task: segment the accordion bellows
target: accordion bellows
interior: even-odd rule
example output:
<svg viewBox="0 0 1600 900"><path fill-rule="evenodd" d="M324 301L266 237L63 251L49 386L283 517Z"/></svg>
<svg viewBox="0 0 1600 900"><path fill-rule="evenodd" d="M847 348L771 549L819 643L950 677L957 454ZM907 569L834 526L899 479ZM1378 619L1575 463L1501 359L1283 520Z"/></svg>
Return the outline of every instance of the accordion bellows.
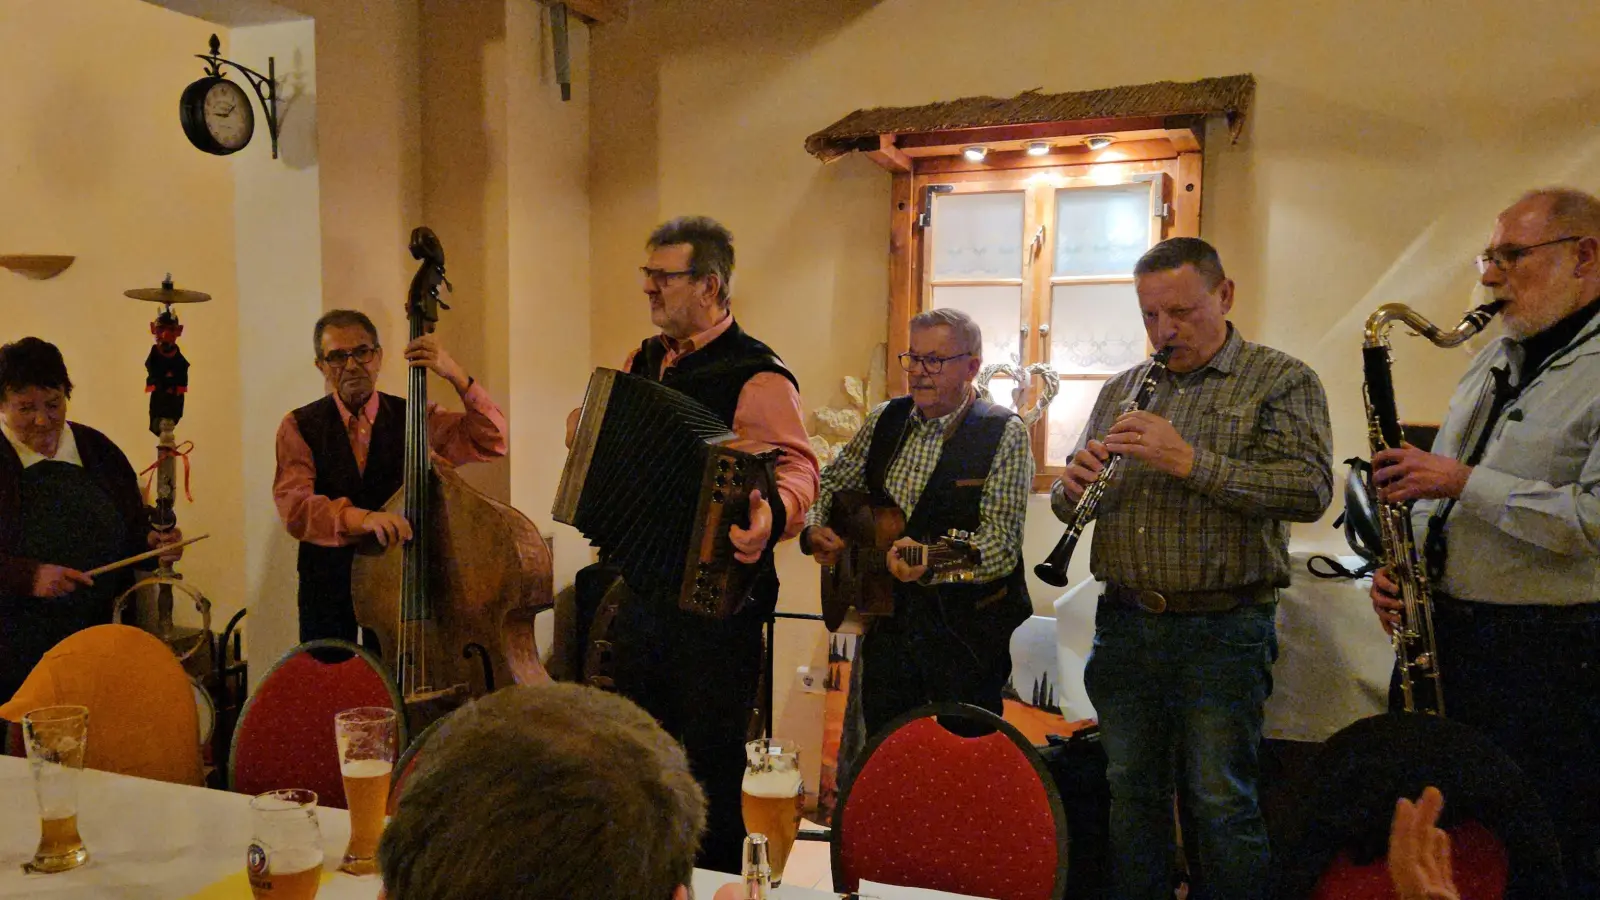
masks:
<svg viewBox="0 0 1600 900"><path fill-rule="evenodd" d="M756 489L775 503L773 461L780 451L748 452L728 445L739 439L715 413L687 395L652 380L601 367L592 374L552 512L554 520L574 526L601 551L603 560L618 569L631 590L645 598L675 598L682 609L722 618L737 611L747 599L762 564L738 563L727 531L734 525L747 525L749 492Z"/></svg>

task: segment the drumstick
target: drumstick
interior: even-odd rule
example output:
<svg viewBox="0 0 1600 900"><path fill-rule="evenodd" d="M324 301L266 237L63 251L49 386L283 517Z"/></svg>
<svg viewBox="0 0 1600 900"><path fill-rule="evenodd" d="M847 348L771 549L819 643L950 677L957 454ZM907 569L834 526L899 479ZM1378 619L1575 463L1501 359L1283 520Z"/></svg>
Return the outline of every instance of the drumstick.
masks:
<svg viewBox="0 0 1600 900"><path fill-rule="evenodd" d="M210 534L202 534L174 544L169 544L117 561L102 566L83 573L92 578L168 552L174 549L186 546L208 538Z"/></svg>

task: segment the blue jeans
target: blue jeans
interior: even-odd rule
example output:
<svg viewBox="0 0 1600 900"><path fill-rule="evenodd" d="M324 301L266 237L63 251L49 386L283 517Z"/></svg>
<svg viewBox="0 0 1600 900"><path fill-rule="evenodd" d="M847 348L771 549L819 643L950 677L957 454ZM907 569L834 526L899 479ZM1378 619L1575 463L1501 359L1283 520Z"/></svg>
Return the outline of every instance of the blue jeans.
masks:
<svg viewBox="0 0 1600 900"><path fill-rule="evenodd" d="M1175 852L1173 801L1177 772L1183 772L1184 799L1198 833L1184 835L1191 860L1197 857L1204 880L1193 897L1259 900L1268 894L1270 852L1258 801L1258 750L1262 733L1263 705L1271 690L1271 665L1276 656L1275 604L1256 605L1215 614L1155 615L1102 598L1098 610L1094 646L1085 671L1085 688L1099 716L1111 790L1112 896L1118 900L1169 900L1173 895L1170 878Z"/></svg>

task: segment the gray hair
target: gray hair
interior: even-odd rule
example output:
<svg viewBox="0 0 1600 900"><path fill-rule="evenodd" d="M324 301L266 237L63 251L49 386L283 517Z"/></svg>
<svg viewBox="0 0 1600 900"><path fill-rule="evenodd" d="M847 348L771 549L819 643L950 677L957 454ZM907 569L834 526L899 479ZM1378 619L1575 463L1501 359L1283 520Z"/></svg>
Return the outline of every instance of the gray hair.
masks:
<svg viewBox="0 0 1600 900"><path fill-rule="evenodd" d="M680 745L637 705L622 697L579 684L513 685L487 695L452 713L418 754L416 771L404 784L395 814L383 833L377 859L387 895L394 900L454 900L458 898L605 900L628 896L668 899L678 885L690 885L705 819L705 799Z"/></svg>
<svg viewBox="0 0 1600 900"><path fill-rule="evenodd" d="M909 326L911 331L943 326L948 326L962 344L962 351L978 357L982 356L983 341L980 326L966 313L952 307L940 307L920 313L911 319Z"/></svg>
<svg viewBox="0 0 1600 900"><path fill-rule="evenodd" d="M321 340L326 329L330 327L361 327L368 333L375 349L381 346L377 330L371 319L362 311L347 309L334 309L323 314L315 323L313 336L315 357L318 361L323 359Z"/></svg>
<svg viewBox="0 0 1600 900"><path fill-rule="evenodd" d="M1133 274L1138 276L1179 269L1186 264L1191 266L1205 278L1208 290L1215 289L1226 277L1219 255L1213 246L1201 239L1192 237L1175 237L1161 241L1144 253L1136 263Z"/></svg>
<svg viewBox="0 0 1600 900"><path fill-rule="evenodd" d="M729 307L734 266L734 253L731 231L713 219L703 216L683 216L665 222L654 230L647 241L647 247L652 249L677 244L688 244L691 248L689 266L694 277L698 279L715 274L719 279L718 303L724 309Z"/></svg>
<svg viewBox="0 0 1600 900"><path fill-rule="evenodd" d="M1577 189L1562 187L1553 187L1533 190L1523 195L1517 204L1537 200L1548 201L1547 219L1573 235L1600 237L1600 198Z"/></svg>

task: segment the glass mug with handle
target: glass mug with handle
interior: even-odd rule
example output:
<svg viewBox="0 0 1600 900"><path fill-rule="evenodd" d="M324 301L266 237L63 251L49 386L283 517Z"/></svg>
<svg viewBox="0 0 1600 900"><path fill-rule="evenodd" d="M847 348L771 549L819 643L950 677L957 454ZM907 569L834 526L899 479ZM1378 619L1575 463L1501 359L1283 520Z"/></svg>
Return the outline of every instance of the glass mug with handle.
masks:
<svg viewBox="0 0 1600 900"><path fill-rule="evenodd" d="M24 714L22 723L25 745L40 811L41 837L35 856L21 867L28 873L57 873L77 868L88 861L89 854L78 832L77 817L78 784L83 767L88 725L88 708L81 706L51 706Z"/></svg>
<svg viewBox="0 0 1600 900"><path fill-rule="evenodd" d="M316 814L317 796L315 792L303 789L286 789L261 794L251 799L252 839L247 851L247 875L254 900L313 900L320 886L324 856L320 827Z"/></svg>
<svg viewBox="0 0 1600 900"><path fill-rule="evenodd" d="M350 819L350 839L339 870L356 875L376 874L376 852L384 826L398 737L398 717L395 709L383 707L360 707L338 713L335 717L335 732Z"/></svg>
<svg viewBox="0 0 1600 900"><path fill-rule="evenodd" d="M742 815L747 834L765 835L772 886L780 884L786 862L797 836L804 798L803 782L799 767L798 745L794 742L763 738L746 743L747 763L742 783Z"/></svg>

